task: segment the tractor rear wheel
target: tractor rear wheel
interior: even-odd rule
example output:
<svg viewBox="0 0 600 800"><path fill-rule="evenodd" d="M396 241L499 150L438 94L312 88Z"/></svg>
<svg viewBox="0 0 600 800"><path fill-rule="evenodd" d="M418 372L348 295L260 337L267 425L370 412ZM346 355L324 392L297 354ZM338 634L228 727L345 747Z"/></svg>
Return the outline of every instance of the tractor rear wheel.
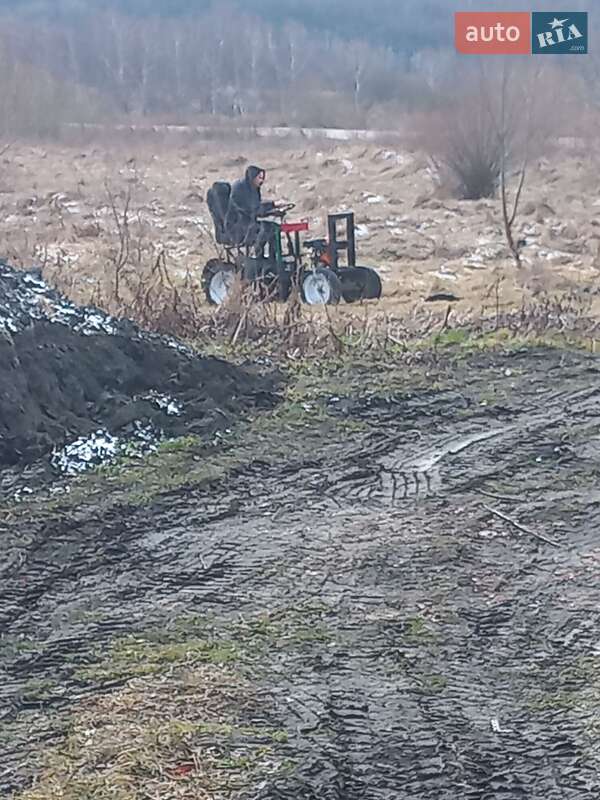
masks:
<svg viewBox="0 0 600 800"><path fill-rule="evenodd" d="M380 299L382 291L382 285L378 273L373 269L366 267L351 267L340 270L340 276L342 287L342 295L345 301L349 303L355 302L366 299Z"/></svg>
<svg viewBox="0 0 600 800"><path fill-rule="evenodd" d="M326 268L317 268L317 269L305 272L301 284L301 293L303 301L307 304L312 305L329 305L339 303L342 293L342 286L340 281L336 274L331 270Z"/></svg>
<svg viewBox="0 0 600 800"><path fill-rule="evenodd" d="M235 267L231 264L215 259L210 259L205 266L202 275L202 285L208 303L212 305L220 305L224 303L230 295L235 279L236 274Z"/></svg>

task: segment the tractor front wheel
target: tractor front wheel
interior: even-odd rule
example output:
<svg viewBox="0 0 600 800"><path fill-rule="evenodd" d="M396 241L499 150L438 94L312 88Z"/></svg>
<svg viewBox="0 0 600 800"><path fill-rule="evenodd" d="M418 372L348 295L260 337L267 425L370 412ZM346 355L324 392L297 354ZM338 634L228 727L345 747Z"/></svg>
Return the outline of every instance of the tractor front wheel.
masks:
<svg viewBox="0 0 600 800"><path fill-rule="evenodd" d="M307 304L312 305L330 305L339 303L342 293L342 286L340 281L336 274L331 270L326 268L318 268L313 271L309 271L304 274L301 285L301 293L303 301Z"/></svg>

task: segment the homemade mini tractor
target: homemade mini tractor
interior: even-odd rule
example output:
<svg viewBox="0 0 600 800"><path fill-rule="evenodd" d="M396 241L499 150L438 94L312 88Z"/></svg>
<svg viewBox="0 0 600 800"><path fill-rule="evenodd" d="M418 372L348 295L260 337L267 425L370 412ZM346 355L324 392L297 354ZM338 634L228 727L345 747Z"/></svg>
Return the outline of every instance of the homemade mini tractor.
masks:
<svg viewBox="0 0 600 800"><path fill-rule="evenodd" d="M285 215L296 206L291 203L274 209L265 216L257 218L257 222L269 224L273 234L264 254L253 253L252 248L234 244L228 238L225 228L225 217L231 190L230 183L217 182L208 190L207 201L214 224L216 241L223 249L222 257L209 260L203 268L202 284L208 302L215 306L225 302L232 290L237 276L245 285L252 285L261 299L287 301L294 286L298 287L302 300L309 305L337 304L342 298L348 303L380 298L382 289L378 273L373 268L356 265L356 250L354 216L352 212L329 214L327 218L328 237L300 241L300 234L309 231L308 221L288 222ZM344 230L340 237L340 226Z"/></svg>

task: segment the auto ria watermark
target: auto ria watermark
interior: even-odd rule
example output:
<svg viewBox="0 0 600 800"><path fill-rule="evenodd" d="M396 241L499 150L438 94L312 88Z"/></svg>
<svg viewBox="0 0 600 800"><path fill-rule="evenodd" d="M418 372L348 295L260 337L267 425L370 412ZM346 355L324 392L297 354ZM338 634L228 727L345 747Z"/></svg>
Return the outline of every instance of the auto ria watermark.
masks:
<svg viewBox="0 0 600 800"><path fill-rule="evenodd" d="M588 12L455 12L455 41L456 49L460 54L483 55L495 55L588 54Z"/></svg>

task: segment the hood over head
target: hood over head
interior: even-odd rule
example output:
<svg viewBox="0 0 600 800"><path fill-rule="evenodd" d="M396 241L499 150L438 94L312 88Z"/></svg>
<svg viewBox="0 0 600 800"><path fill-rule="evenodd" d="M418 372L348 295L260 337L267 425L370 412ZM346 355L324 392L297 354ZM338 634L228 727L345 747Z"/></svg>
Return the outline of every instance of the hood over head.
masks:
<svg viewBox="0 0 600 800"><path fill-rule="evenodd" d="M245 176L246 180L250 183L254 180L255 177L261 173L265 174L265 170L257 166L251 165L246 169Z"/></svg>

